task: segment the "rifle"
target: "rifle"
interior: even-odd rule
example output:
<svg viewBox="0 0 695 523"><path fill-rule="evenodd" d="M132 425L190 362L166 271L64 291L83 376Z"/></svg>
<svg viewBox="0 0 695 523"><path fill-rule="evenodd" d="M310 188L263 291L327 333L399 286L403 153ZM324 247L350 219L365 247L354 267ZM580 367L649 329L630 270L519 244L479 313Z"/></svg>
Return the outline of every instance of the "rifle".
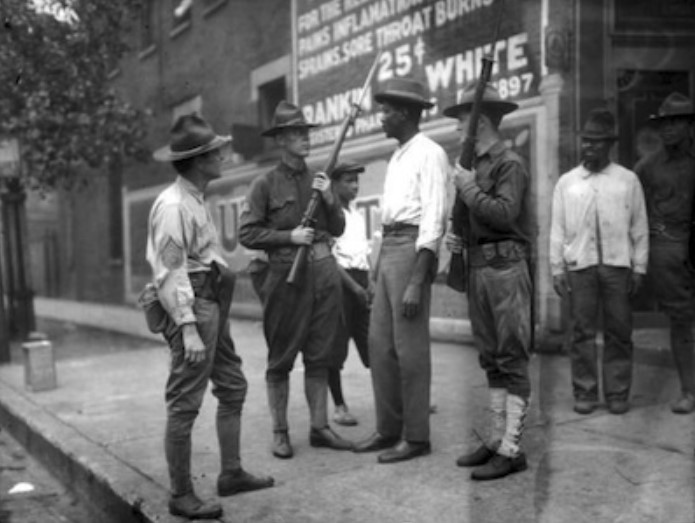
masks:
<svg viewBox="0 0 695 523"><path fill-rule="evenodd" d="M378 51L359 95L353 102L349 113L343 122L338 136L335 141L324 171L329 178L337 162L340 151L349 129L354 123L361 110L361 103L370 85L376 70L381 52ZM305 264L309 246L307 245L300 245L297 251L290 271L286 280L288 284L293 285L297 283L298 277ZM315 221L315 215L321 196L320 191L314 189L304 214L303 215L300 223L300 227L307 227Z"/></svg>
<svg viewBox="0 0 695 523"><path fill-rule="evenodd" d="M494 62L496 43L498 39L504 10L504 0L500 0L500 5L491 52L481 58L481 71L475 92L466 136L462 146L462 151L458 161L463 168L471 170L475 156L475 147L477 139L477 131L485 88L490 79ZM463 251L459 254L452 253L446 281L446 285L459 292L467 292L467 273ZM463 234L461 221L468 212L457 189L454 205L452 211L452 231L459 236Z"/></svg>

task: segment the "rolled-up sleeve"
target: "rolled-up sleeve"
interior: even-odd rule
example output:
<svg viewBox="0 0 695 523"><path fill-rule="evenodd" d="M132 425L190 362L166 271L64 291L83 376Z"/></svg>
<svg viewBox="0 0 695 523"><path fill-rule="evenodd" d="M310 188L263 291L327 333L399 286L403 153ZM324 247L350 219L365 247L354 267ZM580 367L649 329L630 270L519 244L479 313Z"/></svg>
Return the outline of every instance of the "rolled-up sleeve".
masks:
<svg viewBox="0 0 695 523"><path fill-rule="evenodd" d="M176 324L194 323L196 319L193 310L195 296L187 273L187 240L190 236L190 231L185 230L187 221L184 217L182 208L177 205L172 204L160 206L154 209L150 222L151 257L150 262L154 271L154 281L161 304Z"/></svg>
<svg viewBox="0 0 695 523"><path fill-rule="evenodd" d="M416 250L425 248L437 254L441 239L445 233L448 209L447 198L447 190L449 179L449 166L448 159L444 150L438 147L431 147L423 157L420 185L421 216L418 237L416 241Z"/></svg>

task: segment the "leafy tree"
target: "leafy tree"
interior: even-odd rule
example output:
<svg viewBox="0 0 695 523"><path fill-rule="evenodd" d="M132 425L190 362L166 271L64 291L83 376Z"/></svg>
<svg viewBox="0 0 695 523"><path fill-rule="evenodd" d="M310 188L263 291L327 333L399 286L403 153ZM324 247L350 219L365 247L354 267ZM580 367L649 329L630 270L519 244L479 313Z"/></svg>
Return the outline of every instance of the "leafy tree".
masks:
<svg viewBox="0 0 695 523"><path fill-rule="evenodd" d="M0 10L0 136L19 138L23 167L21 183L25 186L47 190L59 187L68 188L89 182L89 170L80 167L98 168L128 157L145 160L147 152L142 145L146 131L146 113L119 99L109 81L109 74L115 70L119 60L128 50L123 37L137 25L142 0L1 0Z"/></svg>

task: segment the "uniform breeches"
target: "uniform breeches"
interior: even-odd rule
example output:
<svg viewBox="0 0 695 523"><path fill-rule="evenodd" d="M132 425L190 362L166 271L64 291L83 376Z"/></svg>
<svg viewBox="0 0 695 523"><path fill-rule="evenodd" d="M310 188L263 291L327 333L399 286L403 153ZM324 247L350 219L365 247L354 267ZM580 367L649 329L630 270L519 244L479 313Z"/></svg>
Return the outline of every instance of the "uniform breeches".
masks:
<svg viewBox="0 0 695 523"><path fill-rule="evenodd" d="M431 362L429 325L431 290L430 282L424 283L420 310L414 318L405 318L402 313L402 300L416 263L415 238L411 235L386 235L382 244L374 299L371 312L369 334L369 352L377 421L377 432L386 437L402 437L407 441L421 442L429 440L429 416L431 373Z"/></svg>
<svg viewBox="0 0 695 523"><path fill-rule="evenodd" d="M264 332L269 352L266 376L267 381L285 381L292 369L297 355L301 350L303 356L303 362L307 375L326 375L328 369L334 359L333 354L335 337L339 327L342 302L342 291L340 277L333 257L327 257L316 261L308 260L298 284L292 286L285 281L290 269L290 264L272 262L263 287L263 293L265 297L264 318Z"/></svg>
<svg viewBox="0 0 695 523"><path fill-rule="evenodd" d="M695 275L689 261L689 252L687 242L664 241L653 237L650 240L649 265L648 270L650 283L659 306L669 317L674 323L692 323L695 318Z"/></svg>
<svg viewBox="0 0 695 523"><path fill-rule="evenodd" d="M475 343L479 351L479 363L487 375L490 388L502 388L515 395L525 398L530 396L530 382L528 372L529 353L531 338L531 313L532 287L527 262L523 260L506 262L499 266L470 267L469 312Z"/></svg>
<svg viewBox="0 0 695 523"><path fill-rule="evenodd" d="M230 334L228 318L220 318L218 302L197 297L193 307L199 334L206 348L206 358L201 362L193 364L185 362L182 329L170 321L164 334L170 347L171 357L170 371L165 394L169 424L168 432L174 437L188 437L193 423L202 403L209 379L213 384L212 392L219 400L219 408L227 412L241 413L247 389L247 382L241 368L241 359L236 353L234 344ZM227 324L224 329L220 329L220 320Z"/></svg>

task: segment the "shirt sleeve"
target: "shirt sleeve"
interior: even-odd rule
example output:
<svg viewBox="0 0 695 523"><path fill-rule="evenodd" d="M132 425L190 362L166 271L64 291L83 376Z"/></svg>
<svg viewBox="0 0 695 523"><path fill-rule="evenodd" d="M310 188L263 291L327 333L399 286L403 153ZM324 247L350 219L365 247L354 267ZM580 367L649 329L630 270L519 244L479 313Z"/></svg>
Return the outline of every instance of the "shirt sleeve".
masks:
<svg viewBox="0 0 695 523"><path fill-rule="evenodd" d="M264 177L255 179L251 186L244 201L240 218L239 237L240 243L247 248L257 250L266 250L280 246L292 245L291 230L280 230L273 228L268 219L267 210L269 206L269 187Z"/></svg>
<svg viewBox="0 0 695 523"><path fill-rule="evenodd" d="M632 258L631 263L633 271L640 274L646 274L647 270L649 247L649 235L648 222L643 190L639 180L636 175L634 178L632 194L632 213L630 227L630 235L632 246Z"/></svg>
<svg viewBox="0 0 695 523"><path fill-rule="evenodd" d="M418 237L416 241L416 250L425 248L437 254L440 242L445 232L447 217L447 186L449 179L449 165L447 156L443 149L434 148L424 155L421 173L420 184L421 214Z"/></svg>
<svg viewBox="0 0 695 523"><path fill-rule="evenodd" d="M555 187L553 195L551 217L550 240L549 251L551 272L553 276L559 275L565 273L565 266L563 252L566 232L565 215L565 204L561 184L559 180Z"/></svg>
<svg viewBox="0 0 695 523"><path fill-rule="evenodd" d="M187 240L190 236L183 211L178 205L165 205L158 209L153 217L151 234L153 239L155 282L161 304L168 313L176 325L196 322L193 307L195 296L187 273L187 260L188 244Z"/></svg>
<svg viewBox="0 0 695 523"><path fill-rule="evenodd" d="M524 168L518 161L508 160L501 163L496 180L494 194L489 194L483 191L474 180L461 187L461 197L474 215L480 220L490 226L502 231L507 230L514 224L520 214L527 183L527 176ZM460 168L457 163L456 168Z"/></svg>

